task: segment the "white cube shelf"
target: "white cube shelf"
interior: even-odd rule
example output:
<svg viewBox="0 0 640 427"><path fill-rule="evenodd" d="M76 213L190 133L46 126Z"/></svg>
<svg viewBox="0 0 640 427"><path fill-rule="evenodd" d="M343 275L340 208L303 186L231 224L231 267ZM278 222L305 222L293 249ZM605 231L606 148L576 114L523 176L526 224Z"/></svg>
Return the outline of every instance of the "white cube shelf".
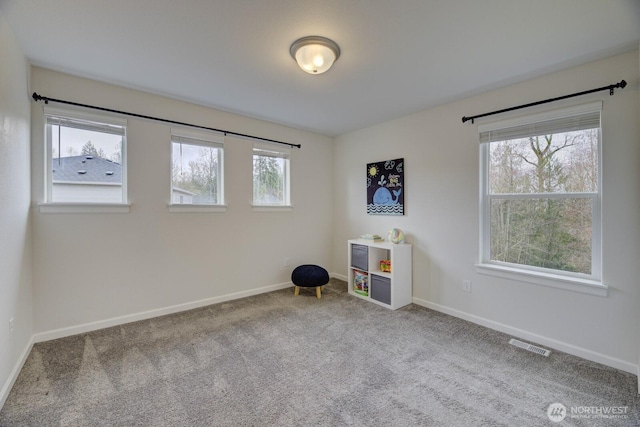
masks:
<svg viewBox="0 0 640 427"><path fill-rule="evenodd" d="M350 239L348 243L348 291L351 295L394 310L412 303L412 245L403 243L395 244L384 241L374 241L366 239ZM384 272L379 269L381 260L391 260L391 272ZM366 279L366 290L364 287L365 279Z"/></svg>

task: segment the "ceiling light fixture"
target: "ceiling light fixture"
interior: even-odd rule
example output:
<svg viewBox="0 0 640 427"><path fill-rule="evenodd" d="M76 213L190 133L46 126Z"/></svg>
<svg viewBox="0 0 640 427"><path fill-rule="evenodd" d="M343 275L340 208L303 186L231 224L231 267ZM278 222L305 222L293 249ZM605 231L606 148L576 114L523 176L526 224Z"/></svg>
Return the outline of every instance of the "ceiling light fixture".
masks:
<svg viewBox="0 0 640 427"><path fill-rule="evenodd" d="M335 42L327 38L319 36L307 36L297 40L290 46L290 54L296 61L302 70L310 74L321 74L330 69L333 64L340 56L340 48Z"/></svg>

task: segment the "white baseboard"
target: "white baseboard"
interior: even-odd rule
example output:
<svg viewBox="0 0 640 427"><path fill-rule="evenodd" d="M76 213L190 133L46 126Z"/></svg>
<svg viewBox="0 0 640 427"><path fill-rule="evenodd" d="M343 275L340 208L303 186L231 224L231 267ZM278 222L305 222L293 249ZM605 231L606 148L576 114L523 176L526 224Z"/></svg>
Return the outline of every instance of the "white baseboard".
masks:
<svg viewBox="0 0 640 427"><path fill-rule="evenodd" d="M636 375L640 372L640 366L615 358L580 347L550 338L517 328L498 322L467 313L462 311L427 301L419 298L413 297L413 303L418 305L468 321L497 331L560 351L611 367Z"/></svg>
<svg viewBox="0 0 640 427"><path fill-rule="evenodd" d="M41 342L66 337L133 322L189 310L205 306L256 295L288 288L294 285L290 282L268 286L200 300L152 310L127 315L64 328L41 332L34 334L32 338L33 343Z"/></svg>
<svg viewBox="0 0 640 427"><path fill-rule="evenodd" d="M330 277L332 278L336 278L344 281L348 281L348 277L341 274L335 273L330 273Z"/></svg>
<svg viewBox="0 0 640 427"><path fill-rule="evenodd" d="M7 380L0 391L0 410L2 409L14 384L17 379L20 372L29 355L34 343L34 338L32 336L25 347L14 367L9 376Z"/></svg>

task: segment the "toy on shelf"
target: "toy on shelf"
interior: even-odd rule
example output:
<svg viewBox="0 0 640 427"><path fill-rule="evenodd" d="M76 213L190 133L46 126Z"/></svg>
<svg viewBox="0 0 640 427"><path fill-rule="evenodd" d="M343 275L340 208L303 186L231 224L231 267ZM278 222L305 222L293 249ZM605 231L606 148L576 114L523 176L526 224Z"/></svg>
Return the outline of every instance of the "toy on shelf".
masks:
<svg viewBox="0 0 640 427"><path fill-rule="evenodd" d="M404 242L405 238L405 234L404 233L401 229L397 228L393 228L389 231L388 236L388 240L393 243L395 244L399 244Z"/></svg>
<svg viewBox="0 0 640 427"><path fill-rule="evenodd" d="M389 260L381 260L380 263L380 271L390 273L391 271L391 261Z"/></svg>

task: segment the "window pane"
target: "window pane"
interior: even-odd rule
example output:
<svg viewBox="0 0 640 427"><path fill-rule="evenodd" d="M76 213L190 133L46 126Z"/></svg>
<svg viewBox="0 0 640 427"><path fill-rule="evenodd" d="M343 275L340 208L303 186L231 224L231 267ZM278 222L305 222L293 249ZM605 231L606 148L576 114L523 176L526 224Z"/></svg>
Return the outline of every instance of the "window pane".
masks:
<svg viewBox="0 0 640 427"><path fill-rule="evenodd" d="M253 203L260 205L286 205L286 165L287 159L267 156L257 155L253 155Z"/></svg>
<svg viewBox="0 0 640 427"><path fill-rule="evenodd" d="M208 204L213 205L221 203L220 196L220 148L188 144L177 142L172 142L172 194L171 198L173 204Z"/></svg>
<svg viewBox="0 0 640 427"><path fill-rule="evenodd" d="M51 193L49 201L54 202L122 203L124 200L122 186L122 155L123 137L116 134L56 125L48 125L49 130L52 161L51 166Z"/></svg>
<svg viewBox="0 0 640 427"><path fill-rule="evenodd" d="M522 193L592 192L598 192L598 148L599 132L597 128L585 130L545 135L513 140L494 142L490 144L489 194Z"/></svg>
<svg viewBox="0 0 640 427"><path fill-rule="evenodd" d="M546 198L521 200L491 199L491 260L579 273L591 274L592 220L592 200L588 198L552 199Z"/></svg>

